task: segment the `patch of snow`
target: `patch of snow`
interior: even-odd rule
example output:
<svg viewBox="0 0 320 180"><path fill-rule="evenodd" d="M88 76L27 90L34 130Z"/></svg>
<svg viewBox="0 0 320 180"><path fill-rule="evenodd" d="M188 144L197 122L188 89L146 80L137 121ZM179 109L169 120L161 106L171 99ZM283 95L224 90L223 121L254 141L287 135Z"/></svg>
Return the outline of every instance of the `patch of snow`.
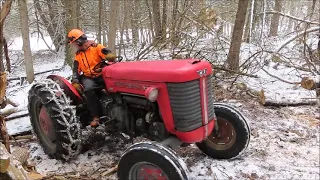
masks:
<svg viewBox="0 0 320 180"><path fill-rule="evenodd" d="M50 37L48 36L44 37L44 41L43 39L38 37L39 36L29 36L30 41L30 45L31 51L47 50L48 48L46 44L47 43L51 49L53 49L55 48ZM22 50L23 44L23 42L22 37L16 37L15 39L14 37L12 44L7 48L10 50Z"/></svg>
<svg viewBox="0 0 320 180"><path fill-rule="evenodd" d="M25 132L30 131L32 130L30 121L29 116L28 116L17 119L15 119L8 121L6 121L6 125L8 132L9 135L13 135Z"/></svg>

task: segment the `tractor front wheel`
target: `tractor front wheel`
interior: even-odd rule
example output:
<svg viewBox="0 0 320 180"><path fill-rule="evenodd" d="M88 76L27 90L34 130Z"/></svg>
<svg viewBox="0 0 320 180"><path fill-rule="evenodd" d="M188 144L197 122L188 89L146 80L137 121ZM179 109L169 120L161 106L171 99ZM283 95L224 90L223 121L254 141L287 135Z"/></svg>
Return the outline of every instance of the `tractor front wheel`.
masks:
<svg viewBox="0 0 320 180"><path fill-rule="evenodd" d="M232 107L228 105L221 103L214 103L214 108L216 116L216 122L215 127L211 134L203 141L199 143L196 143L199 149L209 156L216 159L230 159L235 158L241 155L245 151L248 146L250 139L250 128L245 118L239 111Z"/></svg>
<svg viewBox="0 0 320 180"><path fill-rule="evenodd" d="M118 164L118 174L119 180L136 179L146 179L169 180L173 179L176 180L185 180L189 179L189 172L185 164L176 154L173 150L158 143L144 142L140 142L142 143L137 143L131 146L125 151L120 160Z"/></svg>
<svg viewBox="0 0 320 180"><path fill-rule="evenodd" d="M59 86L59 85L50 79L34 84L29 91L28 101L28 110L30 115L30 119L33 130L46 154L53 158L60 159L67 161L75 156L80 152L82 144L81 143L81 129L80 124L75 115L74 108L70 105L70 101Z"/></svg>

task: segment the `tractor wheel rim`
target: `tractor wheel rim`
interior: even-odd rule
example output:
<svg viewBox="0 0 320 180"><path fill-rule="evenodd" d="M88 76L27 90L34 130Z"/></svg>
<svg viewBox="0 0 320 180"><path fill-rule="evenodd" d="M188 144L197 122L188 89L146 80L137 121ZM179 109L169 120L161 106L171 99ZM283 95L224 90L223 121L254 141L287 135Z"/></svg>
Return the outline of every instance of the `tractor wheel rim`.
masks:
<svg viewBox="0 0 320 180"><path fill-rule="evenodd" d="M55 129L53 125L53 122L51 118L48 114L47 108L46 107L42 105L43 106L39 107L39 115L38 120L39 124L39 128L43 137L43 138L48 146L53 147L55 147L56 136L55 133Z"/></svg>
<svg viewBox="0 0 320 180"><path fill-rule="evenodd" d="M154 180L169 180L169 179L162 169L152 163L146 162L137 162L130 170L129 175L129 179Z"/></svg>
<svg viewBox="0 0 320 180"><path fill-rule="evenodd" d="M217 150L224 150L229 148L234 145L234 144L236 140L236 134L234 126L228 121L226 119L218 117L220 118L217 119L218 125L218 127L219 129L217 133L214 129L212 133L206 140L210 146Z"/></svg>

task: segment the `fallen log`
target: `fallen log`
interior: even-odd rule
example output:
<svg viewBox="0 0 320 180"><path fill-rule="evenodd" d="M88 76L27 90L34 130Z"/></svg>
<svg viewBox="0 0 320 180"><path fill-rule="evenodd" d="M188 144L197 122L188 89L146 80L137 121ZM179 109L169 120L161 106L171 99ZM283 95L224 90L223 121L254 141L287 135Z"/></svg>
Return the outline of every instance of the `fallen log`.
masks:
<svg viewBox="0 0 320 180"><path fill-rule="evenodd" d="M0 109L0 115L4 116L8 116L15 113L20 112L26 110L24 109L26 108L22 107L17 106L19 107L14 107L2 109Z"/></svg>
<svg viewBox="0 0 320 180"><path fill-rule="evenodd" d="M6 116L10 115L19 111L19 108L15 107L11 108L3 109L0 109L0 115L2 116Z"/></svg>
<svg viewBox="0 0 320 180"><path fill-rule="evenodd" d="M35 137L31 134L27 134L29 135L25 135L13 136L12 139L17 140L29 139L33 139L31 138Z"/></svg>
<svg viewBox="0 0 320 180"><path fill-rule="evenodd" d="M307 92L291 90L280 90L275 92L273 91L269 91L261 90L259 94L259 101L262 105L267 106L292 106L311 105L316 105L318 101L314 92Z"/></svg>
<svg viewBox="0 0 320 180"><path fill-rule="evenodd" d="M7 116L5 120L8 121L20 118L24 117L29 116L29 113L25 113L21 114L13 116L13 113L12 116L8 117Z"/></svg>
<svg viewBox="0 0 320 180"><path fill-rule="evenodd" d="M115 166L111 168L106 171L102 172L101 175L103 177L108 176L112 174L118 170L118 165Z"/></svg>

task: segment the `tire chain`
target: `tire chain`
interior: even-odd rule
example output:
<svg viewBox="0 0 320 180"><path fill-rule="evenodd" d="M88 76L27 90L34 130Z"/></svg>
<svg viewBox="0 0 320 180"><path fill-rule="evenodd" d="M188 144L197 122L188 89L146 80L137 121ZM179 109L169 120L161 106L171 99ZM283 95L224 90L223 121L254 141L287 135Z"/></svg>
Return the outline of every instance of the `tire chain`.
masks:
<svg viewBox="0 0 320 180"><path fill-rule="evenodd" d="M56 115L51 115L51 118L53 118L62 126L66 129L58 131L67 135L62 137L67 139L71 142L68 144L62 142L63 149L67 150L67 154L62 154L61 157L67 161L71 159L79 154L81 150L82 142L81 126L79 122L79 118L75 114L75 106L71 106L71 100L66 95L59 85L59 84L51 79L46 79L37 83L31 88L35 88L42 92L47 92L51 94L51 96L47 98L47 102L40 98L42 104L47 104L53 101L59 107L51 109L57 113ZM38 96L35 94L30 94L29 98L33 96ZM58 119L63 119L61 120Z"/></svg>

